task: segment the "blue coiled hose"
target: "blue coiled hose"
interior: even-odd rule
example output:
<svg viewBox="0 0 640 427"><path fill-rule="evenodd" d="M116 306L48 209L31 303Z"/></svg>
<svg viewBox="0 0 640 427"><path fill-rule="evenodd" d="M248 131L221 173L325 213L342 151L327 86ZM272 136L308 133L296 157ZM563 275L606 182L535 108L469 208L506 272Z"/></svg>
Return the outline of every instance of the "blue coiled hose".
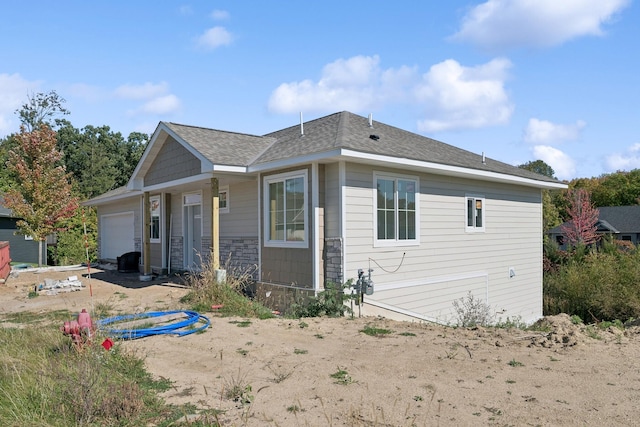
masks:
<svg viewBox="0 0 640 427"><path fill-rule="evenodd" d="M109 336L120 339L136 339L154 335L171 334L179 336L183 336L204 330L211 325L209 318L194 311L182 310L173 310L175 311L151 312L116 316L98 320L96 323L97 327ZM139 319L160 317L175 314L185 314L186 318L173 323L148 328L116 329L106 328L107 325L113 324L118 322L135 320ZM183 329L200 322L203 324L195 328Z"/></svg>

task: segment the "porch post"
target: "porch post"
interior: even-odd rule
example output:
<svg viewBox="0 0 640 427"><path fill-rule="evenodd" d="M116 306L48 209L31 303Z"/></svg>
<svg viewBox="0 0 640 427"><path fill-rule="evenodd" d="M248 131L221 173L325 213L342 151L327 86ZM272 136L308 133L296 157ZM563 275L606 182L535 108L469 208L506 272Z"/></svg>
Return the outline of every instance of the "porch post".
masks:
<svg viewBox="0 0 640 427"><path fill-rule="evenodd" d="M211 254L212 258L211 260L214 270L220 270L220 254L219 231L219 183L217 178L213 177L211 180L212 206L211 223Z"/></svg>
<svg viewBox="0 0 640 427"><path fill-rule="evenodd" d="M144 274L147 275L151 274L150 257L150 230L151 222L150 201L149 192L144 192L144 198L143 209L144 217L143 240L143 262Z"/></svg>

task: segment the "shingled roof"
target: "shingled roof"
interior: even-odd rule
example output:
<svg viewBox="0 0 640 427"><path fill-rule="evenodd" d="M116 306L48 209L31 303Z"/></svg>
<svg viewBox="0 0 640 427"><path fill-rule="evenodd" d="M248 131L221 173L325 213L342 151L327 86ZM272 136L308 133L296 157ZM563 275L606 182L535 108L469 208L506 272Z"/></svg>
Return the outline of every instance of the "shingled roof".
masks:
<svg viewBox="0 0 640 427"><path fill-rule="evenodd" d="M162 122L185 142L190 145L214 164L218 164L238 166L247 166L272 143L274 142L272 138L246 134L205 128L179 124L168 122Z"/></svg>
<svg viewBox="0 0 640 427"><path fill-rule="evenodd" d="M541 181L557 183L557 180L501 162L488 158L483 159L483 155L473 153L442 142L375 121L369 127L369 119L349 112L344 111L304 123L304 136L301 136L300 126L294 126L265 135L276 140L253 164L259 164L312 154L316 154L342 148L364 153L421 161L511 175Z"/></svg>
<svg viewBox="0 0 640 427"><path fill-rule="evenodd" d="M603 228L614 233L629 234L640 233L640 205L635 205L631 206L620 206L598 207L599 214L598 218L599 224L599 228ZM562 234L562 228L566 223L549 230L548 234Z"/></svg>

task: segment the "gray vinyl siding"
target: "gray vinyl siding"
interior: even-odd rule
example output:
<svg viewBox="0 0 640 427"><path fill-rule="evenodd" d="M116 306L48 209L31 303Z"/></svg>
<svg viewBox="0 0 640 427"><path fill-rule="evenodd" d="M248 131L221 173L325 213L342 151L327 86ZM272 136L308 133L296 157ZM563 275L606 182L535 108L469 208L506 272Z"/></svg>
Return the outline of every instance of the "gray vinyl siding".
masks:
<svg viewBox="0 0 640 427"><path fill-rule="evenodd" d="M255 180L230 185L228 194L229 212L220 214L220 236L225 238L234 237L250 237L257 238L258 234L258 182Z"/></svg>
<svg viewBox="0 0 640 427"><path fill-rule="evenodd" d="M486 292L481 290L488 285L488 304L504 318L520 316L524 321L533 321L542 314L542 214L540 190L523 187L427 174L417 175L420 181L420 242L419 246L374 247L374 207L373 170L405 175L400 171L347 164L346 209L347 226L345 247L347 263L345 274L347 279L356 277L358 269L373 269L372 278L378 290L365 300L388 305L398 304L401 309L431 319L451 322L453 300L466 296L469 291L486 302ZM466 195L484 196L485 231L471 233L466 231ZM509 267L515 268L516 276L509 279ZM484 273L487 279L480 279Z"/></svg>
<svg viewBox="0 0 640 427"><path fill-rule="evenodd" d="M145 176L144 181L145 186L154 185L199 174L201 171L201 162L183 146L172 138L168 137L166 141L161 148Z"/></svg>

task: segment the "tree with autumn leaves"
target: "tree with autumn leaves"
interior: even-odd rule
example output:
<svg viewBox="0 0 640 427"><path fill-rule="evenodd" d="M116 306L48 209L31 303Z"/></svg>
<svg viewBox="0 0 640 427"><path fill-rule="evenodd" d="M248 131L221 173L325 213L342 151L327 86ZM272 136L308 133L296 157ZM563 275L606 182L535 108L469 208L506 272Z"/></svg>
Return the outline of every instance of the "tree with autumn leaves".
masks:
<svg viewBox="0 0 640 427"><path fill-rule="evenodd" d="M567 193L569 221L563 225L561 229L567 244L573 247L580 245L588 246L596 243L599 238L597 231L597 223L599 215L598 209L594 208L592 204L590 194L586 189L580 188L569 189Z"/></svg>
<svg viewBox="0 0 640 427"><path fill-rule="evenodd" d="M13 175L15 183L4 195L4 205L11 210L15 216L21 218L17 223L20 233L31 237L39 242L39 265L42 265L42 245L48 235L64 230L64 222L75 214L80 202L72 193L70 175L61 161L64 156L57 149L57 141L56 132L44 123L34 127L30 131L23 125L19 134L15 135L16 144L8 155L7 168Z"/></svg>

